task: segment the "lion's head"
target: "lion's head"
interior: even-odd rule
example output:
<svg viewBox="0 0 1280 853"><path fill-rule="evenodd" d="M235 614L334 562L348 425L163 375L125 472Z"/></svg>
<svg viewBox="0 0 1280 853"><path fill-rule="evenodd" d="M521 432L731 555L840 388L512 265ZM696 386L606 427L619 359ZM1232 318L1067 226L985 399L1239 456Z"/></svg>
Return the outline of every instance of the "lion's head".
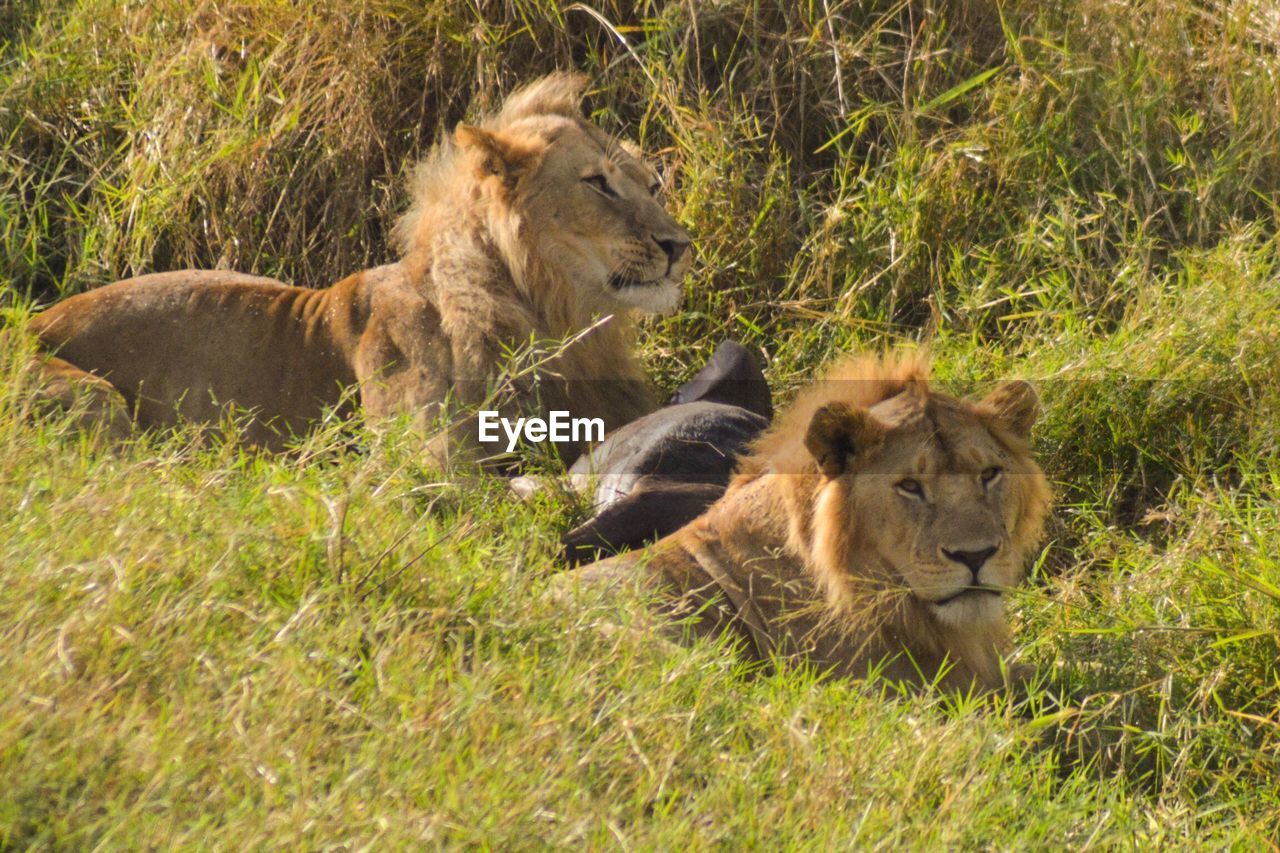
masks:
<svg viewBox="0 0 1280 853"><path fill-rule="evenodd" d="M1022 381L1005 382L980 401L963 400L929 389L921 360L910 358L896 362L858 360L845 364L800 397L744 464L742 478L749 480L766 473L793 475L774 479L784 484L791 525L790 541L836 613L856 622L859 615L884 617L886 598L895 602L901 628L911 634L935 634L946 647L956 635L998 641L1003 632L1002 596L1023 580L1028 559L1038 544L1049 503L1048 483L1028 451L1028 437L1039 407L1033 387Z"/></svg>
<svg viewBox="0 0 1280 853"><path fill-rule="evenodd" d="M585 80L580 75L552 74L512 94L498 113L473 125L461 124L424 165L415 194L415 206L396 228L405 255L424 250L443 222L477 210L517 285L555 325L578 327L592 316L632 309L664 313L677 307L691 259L689 234L665 211L657 196L662 186L655 171L640 160L636 148L613 138L583 118L580 103Z"/></svg>

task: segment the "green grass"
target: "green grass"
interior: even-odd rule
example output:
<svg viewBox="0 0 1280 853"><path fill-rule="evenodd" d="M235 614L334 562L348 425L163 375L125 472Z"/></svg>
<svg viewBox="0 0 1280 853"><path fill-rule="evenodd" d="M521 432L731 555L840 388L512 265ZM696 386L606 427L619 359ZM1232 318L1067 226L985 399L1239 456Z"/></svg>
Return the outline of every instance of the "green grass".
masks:
<svg viewBox="0 0 1280 853"><path fill-rule="evenodd" d="M673 388L727 335L762 348L783 400L836 353L903 342L929 343L941 382L964 391L1008 375L1037 379L1047 406L1035 446L1060 494L1049 544L1014 612L1021 657L1037 666L1045 685L1021 706L825 681L801 671L751 673L714 643L676 650L625 627L645 610L632 593L570 605L544 596L560 535L582 509L554 492L522 505L497 481L446 482L420 462L415 437L400 429L350 442L334 424L278 458L181 431L111 450L57 418L32 418L25 338L5 333L0 356L0 681L0 847L489 845L698 846L1257 846L1280 833L1280 293L1275 216L1280 199L1280 23L1267 6L1183 0L1032 2L601 3L600 16L541 0L488 4L340 0L336 3L23 1L0 8L0 300L14 329L36 305L127 275L186 266L227 267L319 286L389 257L386 234L403 206L406 171L440 131L541 72L572 66L593 75L592 115L661 154L673 209L695 235L699 257L681 313L646 325L642 352L659 386Z"/></svg>

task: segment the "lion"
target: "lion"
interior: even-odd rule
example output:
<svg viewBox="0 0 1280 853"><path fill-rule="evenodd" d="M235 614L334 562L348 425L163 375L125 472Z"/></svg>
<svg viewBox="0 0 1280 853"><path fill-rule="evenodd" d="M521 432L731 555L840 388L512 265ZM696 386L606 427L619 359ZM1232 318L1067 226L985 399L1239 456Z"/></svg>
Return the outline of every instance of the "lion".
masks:
<svg viewBox="0 0 1280 853"><path fill-rule="evenodd" d="M659 590L662 609L683 617L694 635L733 634L751 658L767 661L778 658L807 662L823 672L953 688L995 689L1007 683L1002 659L1011 642L1002 604L1004 595L1018 585L1041 538L1051 494L1046 479L1027 448L1039 407L1033 386L1021 380L1002 383L980 402L961 399L928 388L923 357L848 360L807 391L750 447L726 493L700 517L650 548L594 564L577 572L581 583L616 585L636 581Z"/></svg>
<svg viewBox="0 0 1280 853"><path fill-rule="evenodd" d="M406 413L420 426L435 420L447 398L467 406L482 403L505 357L529 342L561 342L538 367L536 379L517 386L517 408L528 415L562 408L576 418L600 418L610 430L657 407L633 350L635 312L669 312L677 306L690 262L690 237L661 206L657 173L640 161L634 147L616 140L582 117L583 76L558 72L510 95L497 113L474 125L462 123L420 163L412 187L413 204L394 229L399 261L350 275L325 289L290 287L275 280L221 271L182 271L140 276L69 298L30 320L43 356L38 365L47 395L62 405L87 396L90 413L116 432L185 422L218 423L229 404L253 414L243 438L273 448L348 398L343 389L355 386L363 412L376 419ZM581 447L559 447L568 460Z"/></svg>

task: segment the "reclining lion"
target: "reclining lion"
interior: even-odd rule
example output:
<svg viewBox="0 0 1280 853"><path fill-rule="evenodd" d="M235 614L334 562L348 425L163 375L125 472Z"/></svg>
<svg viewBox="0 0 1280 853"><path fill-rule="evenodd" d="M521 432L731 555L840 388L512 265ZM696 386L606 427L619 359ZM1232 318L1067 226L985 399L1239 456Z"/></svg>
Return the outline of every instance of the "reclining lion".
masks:
<svg viewBox="0 0 1280 853"><path fill-rule="evenodd" d="M929 390L919 360L888 362L863 359L847 362L802 395L755 444L725 495L699 518L644 552L614 558L576 572L582 582L616 584L636 578L659 589L667 610L690 618L695 634L733 633L753 659L793 658L842 676L866 676L877 669L888 679L916 683L938 679L943 686L996 688L1003 683L1001 658L1009 643L1002 596L1024 578L1026 563L1039 543L1049 503L1049 486L1026 446L1039 401L1026 382L1003 383L979 403Z"/></svg>
<svg viewBox="0 0 1280 853"><path fill-rule="evenodd" d="M581 117L582 77L556 73L510 96L497 114L440 142L419 168L412 207L396 226L400 262L360 272L322 290L288 287L274 280L225 272L179 271L126 280L67 299L33 318L30 325L47 357L40 362L46 396L64 404L80 393L91 398L90 416L108 421L116 432L183 421L216 423L229 403L254 414L246 439L276 447L343 399L344 388L358 384L358 403L374 418L408 412L423 425L434 419L447 395L465 404L480 403L506 352L534 340L570 340L517 401L524 414L564 408L575 418L601 418L609 430L652 410L655 404L632 350L631 311L669 311L677 305L690 260L688 236L655 199L658 181L624 146ZM559 448L571 460L580 447Z"/></svg>

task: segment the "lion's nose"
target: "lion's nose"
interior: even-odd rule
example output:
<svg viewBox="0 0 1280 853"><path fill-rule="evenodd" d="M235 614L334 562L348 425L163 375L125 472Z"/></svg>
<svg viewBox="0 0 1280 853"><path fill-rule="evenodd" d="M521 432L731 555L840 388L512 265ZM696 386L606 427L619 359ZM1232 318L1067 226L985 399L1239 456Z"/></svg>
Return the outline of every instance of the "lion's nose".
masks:
<svg viewBox="0 0 1280 853"><path fill-rule="evenodd" d="M690 245L688 240L677 238L667 238L665 239L655 238L655 241L667 256L669 265L677 262L684 254Z"/></svg>
<svg viewBox="0 0 1280 853"><path fill-rule="evenodd" d="M942 549L943 554L949 559L962 564L968 567L976 580L981 568L999 548L993 546L980 550L973 551Z"/></svg>

